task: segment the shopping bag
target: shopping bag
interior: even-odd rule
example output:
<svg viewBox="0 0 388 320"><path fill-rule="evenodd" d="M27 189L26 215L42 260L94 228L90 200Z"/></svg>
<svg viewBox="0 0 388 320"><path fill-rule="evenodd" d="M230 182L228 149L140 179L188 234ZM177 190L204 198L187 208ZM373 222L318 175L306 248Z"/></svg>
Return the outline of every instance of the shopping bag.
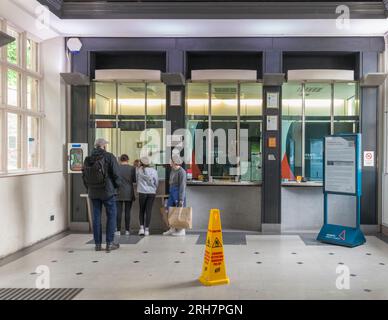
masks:
<svg viewBox="0 0 388 320"><path fill-rule="evenodd" d="M166 228L170 228L169 222L168 219L168 212L165 207L162 207L160 210L162 220Z"/></svg>
<svg viewBox="0 0 388 320"><path fill-rule="evenodd" d="M192 229L192 208L188 207L171 207L169 210L168 219L170 227L178 229Z"/></svg>

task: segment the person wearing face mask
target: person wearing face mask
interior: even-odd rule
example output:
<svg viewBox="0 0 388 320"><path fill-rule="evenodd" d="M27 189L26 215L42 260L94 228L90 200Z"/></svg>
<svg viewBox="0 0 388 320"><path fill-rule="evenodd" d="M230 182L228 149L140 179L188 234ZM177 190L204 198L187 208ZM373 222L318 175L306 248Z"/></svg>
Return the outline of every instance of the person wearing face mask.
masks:
<svg viewBox="0 0 388 320"><path fill-rule="evenodd" d="M170 192L166 210L167 210L171 207L186 207L186 196L187 176L186 172L182 166L183 162L180 156L176 154L174 154L170 163L171 169L169 184L170 186ZM186 236L186 229L179 229L171 228L162 235L166 236L170 235L175 236Z"/></svg>

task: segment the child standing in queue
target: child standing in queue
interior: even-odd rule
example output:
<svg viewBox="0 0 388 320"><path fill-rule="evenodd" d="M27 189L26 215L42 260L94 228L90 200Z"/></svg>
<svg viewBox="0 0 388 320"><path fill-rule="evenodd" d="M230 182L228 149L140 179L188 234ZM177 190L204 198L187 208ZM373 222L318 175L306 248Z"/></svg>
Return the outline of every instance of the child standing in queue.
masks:
<svg viewBox="0 0 388 320"><path fill-rule="evenodd" d="M139 204L140 210L139 215L140 225L139 236L149 236L150 234L149 228L150 226L153 206L156 196L158 185L159 184L157 171L154 168L150 167L150 161L148 157L144 157L140 159L140 166L137 168L136 173L137 189L139 196Z"/></svg>

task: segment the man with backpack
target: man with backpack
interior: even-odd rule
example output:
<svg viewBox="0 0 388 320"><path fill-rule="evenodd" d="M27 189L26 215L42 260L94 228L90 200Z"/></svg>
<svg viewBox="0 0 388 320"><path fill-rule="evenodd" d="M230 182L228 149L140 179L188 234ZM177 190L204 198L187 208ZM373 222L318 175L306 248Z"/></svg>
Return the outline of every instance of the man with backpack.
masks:
<svg viewBox="0 0 388 320"><path fill-rule="evenodd" d="M90 156L85 159L83 171L83 180L93 206L93 227L95 246L96 251L102 251L102 229L101 218L102 206L105 205L107 217L106 236L106 252L119 249L120 245L114 242L114 236L116 229L117 218L116 197L116 190L120 185L120 179L118 169L118 164L117 160L113 154L106 151L108 143L105 139L96 139L95 146Z"/></svg>

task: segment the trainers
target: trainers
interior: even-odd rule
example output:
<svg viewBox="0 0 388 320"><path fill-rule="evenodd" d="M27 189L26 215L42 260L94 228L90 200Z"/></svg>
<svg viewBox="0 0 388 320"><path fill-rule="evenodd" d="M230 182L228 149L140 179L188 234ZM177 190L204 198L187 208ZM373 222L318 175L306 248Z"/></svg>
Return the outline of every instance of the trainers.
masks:
<svg viewBox="0 0 388 320"><path fill-rule="evenodd" d="M102 247L100 244L95 246L95 251L100 252L98 251L102 251Z"/></svg>
<svg viewBox="0 0 388 320"><path fill-rule="evenodd" d="M176 232L176 229L174 228L170 228L169 230L163 233L164 236L168 236L171 235Z"/></svg>
<svg viewBox="0 0 388 320"><path fill-rule="evenodd" d="M116 250L120 248L120 244L107 244L106 248L106 252L109 253L112 251Z"/></svg>
<svg viewBox="0 0 388 320"><path fill-rule="evenodd" d="M140 227L139 234L139 236L144 236L145 234L145 232L144 227Z"/></svg>
<svg viewBox="0 0 388 320"><path fill-rule="evenodd" d="M146 228L145 231L144 235L147 236L151 235L150 234L149 228Z"/></svg>
<svg viewBox="0 0 388 320"><path fill-rule="evenodd" d="M115 237L116 236L120 237L121 236L121 232L120 231L116 231L115 233Z"/></svg>
<svg viewBox="0 0 388 320"><path fill-rule="evenodd" d="M181 237L181 236L185 236L186 234L185 229L180 229L182 230L176 230L173 234L172 232L172 236Z"/></svg>
<svg viewBox="0 0 388 320"><path fill-rule="evenodd" d="M130 236L130 231L126 231L125 234L126 236Z"/></svg>

